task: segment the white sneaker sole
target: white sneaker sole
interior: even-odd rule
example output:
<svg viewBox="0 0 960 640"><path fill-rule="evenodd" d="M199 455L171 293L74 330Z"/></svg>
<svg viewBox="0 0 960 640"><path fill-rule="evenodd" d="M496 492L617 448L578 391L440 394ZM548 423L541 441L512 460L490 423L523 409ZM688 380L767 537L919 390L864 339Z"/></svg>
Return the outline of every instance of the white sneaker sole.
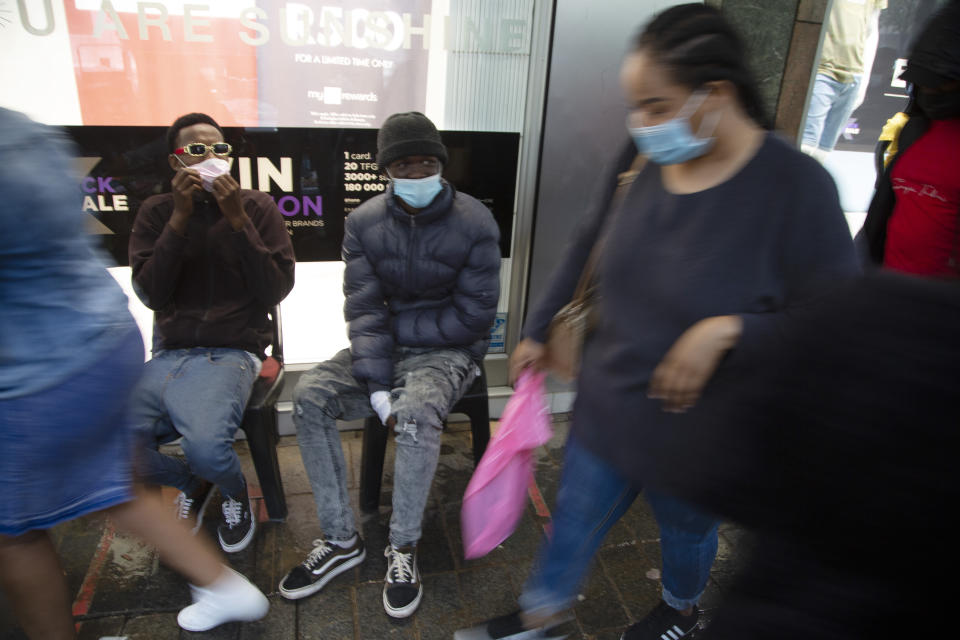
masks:
<svg viewBox="0 0 960 640"><path fill-rule="evenodd" d="M392 608L388 602L385 588L382 597L384 609L388 616L399 619L405 618L411 616L417 609L422 599L423 591L423 587L421 582L417 596L413 601L407 605L401 608Z"/></svg>
<svg viewBox="0 0 960 640"><path fill-rule="evenodd" d="M178 626L187 631L196 632L204 632L230 622L251 622L264 618L268 612L269 606L256 608L254 611L240 614L215 610L202 613L204 620L200 622L189 620L192 612L186 611L197 604L183 609L178 616Z"/></svg>
<svg viewBox="0 0 960 640"><path fill-rule="evenodd" d="M322 578L316 582L298 589L288 590L283 587L281 582L278 588L280 595L286 599L291 600L298 600L309 596L319 591L335 577L348 570L360 564L365 560L366 552L365 547L358 555L348 559L337 567L331 570Z"/></svg>
<svg viewBox="0 0 960 640"><path fill-rule="evenodd" d="M233 593L225 594L212 594L208 589L192 588L194 603L181 610L177 617L178 625L184 630L196 632L206 631L229 622L250 622L264 618L269 610L269 601L254 585L241 576L245 584L235 584L232 588Z"/></svg>
<svg viewBox="0 0 960 640"><path fill-rule="evenodd" d="M218 532L218 539L222 549L227 553L235 553L241 551L247 547L253 539L256 528L256 518L252 502L250 503L251 524L250 528L246 535L239 541L232 545L226 544Z"/></svg>

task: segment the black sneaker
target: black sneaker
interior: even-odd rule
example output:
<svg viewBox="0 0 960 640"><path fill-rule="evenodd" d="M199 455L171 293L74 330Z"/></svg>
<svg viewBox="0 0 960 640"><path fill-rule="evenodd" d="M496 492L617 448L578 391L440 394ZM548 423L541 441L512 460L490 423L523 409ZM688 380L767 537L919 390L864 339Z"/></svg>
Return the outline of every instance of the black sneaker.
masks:
<svg viewBox="0 0 960 640"><path fill-rule="evenodd" d="M362 539L357 535L354 543L349 547L341 547L321 539L313 540L314 547L303 563L293 568L280 582L279 591L283 597L293 600L306 597L322 589L332 578L349 569L360 564L365 558L365 549Z"/></svg>
<svg viewBox="0 0 960 640"><path fill-rule="evenodd" d="M218 536L221 547L226 553L233 553L238 552L246 548L252 540L256 526L255 519L252 514L250 501L245 487L242 495L235 499L227 496L222 503L223 522L218 527Z"/></svg>
<svg viewBox="0 0 960 640"><path fill-rule="evenodd" d="M415 546L395 547L388 545L385 550L384 554L387 558L388 566L385 578L382 598L385 611L390 616L396 618L406 618L413 614L419 606L422 596L423 590L417 565L417 552Z"/></svg>
<svg viewBox="0 0 960 640"><path fill-rule="evenodd" d="M691 615L685 616L661 600L657 607L652 610L645 618L630 626L621 636L621 640L677 640L684 637L689 637L698 626L699 612L696 607Z"/></svg>
<svg viewBox="0 0 960 640"><path fill-rule="evenodd" d="M533 628L524 627L520 610L507 615L492 619L476 627L455 631L454 640L562 640L567 637L568 633L560 631L560 627L572 619L568 614L557 616L544 626Z"/></svg>
<svg viewBox="0 0 960 640"><path fill-rule="evenodd" d="M174 508L177 519L185 523L190 527L193 534L197 533L201 527L205 511L214 494L214 485L200 478L197 488L189 493L179 491L174 501Z"/></svg>

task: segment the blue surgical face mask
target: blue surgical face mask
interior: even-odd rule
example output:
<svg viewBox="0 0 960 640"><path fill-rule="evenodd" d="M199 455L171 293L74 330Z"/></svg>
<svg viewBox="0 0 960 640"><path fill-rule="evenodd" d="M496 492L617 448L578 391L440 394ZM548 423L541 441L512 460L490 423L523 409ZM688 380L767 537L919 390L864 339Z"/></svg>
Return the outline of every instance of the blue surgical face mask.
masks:
<svg viewBox="0 0 960 640"><path fill-rule="evenodd" d="M421 209L427 206L442 191L441 174L439 173L418 179L391 178L393 185L393 193L415 209Z"/></svg>
<svg viewBox="0 0 960 640"><path fill-rule="evenodd" d="M674 118L658 125L634 127L630 125L632 118L628 120L628 128L640 153L645 155L652 161L660 165L679 164L701 156L708 152L716 139L711 136L721 113L716 112L706 115L702 120L699 132L695 136L691 129L688 116L696 111L707 97L708 91L698 91L691 96Z"/></svg>

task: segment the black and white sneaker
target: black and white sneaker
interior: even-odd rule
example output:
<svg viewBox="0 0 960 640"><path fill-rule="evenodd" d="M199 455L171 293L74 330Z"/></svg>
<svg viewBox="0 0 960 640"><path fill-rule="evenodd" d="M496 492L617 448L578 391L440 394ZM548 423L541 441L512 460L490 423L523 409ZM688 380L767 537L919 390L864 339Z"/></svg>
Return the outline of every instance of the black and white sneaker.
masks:
<svg viewBox="0 0 960 640"><path fill-rule="evenodd" d="M313 540L314 547L303 563L293 568L280 582L279 591L283 597L293 600L306 597L320 590L334 577L363 562L366 554L362 539L356 534L353 544L348 547L342 547L322 539Z"/></svg>
<svg viewBox="0 0 960 640"><path fill-rule="evenodd" d="M202 525L205 511L214 494L214 485L204 480L200 480L196 489L188 493L179 491L174 501L174 509L176 518L188 525L194 535L198 532Z"/></svg>
<svg viewBox="0 0 960 640"><path fill-rule="evenodd" d="M413 614L419 606L422 596L423 590L417 565L417 552L415 546L395 547L388 545L385 550L384 554L387 558L388 566L385 578L382 598L385 611L390 616L396 618L406 618Z"/></svg>
<svg viewBox="0 0 960 640"><path fill-rule="evenodd" d="M507 615L492 619L476 627L455 631L454 640L562 640L567 637L568 633L560 631L560 627L572 618L568 615L557 616L544 626L532 628L524 626L520 610Z"/></svg>
<svg viewBox="0 0 960 640"><path fill-rule="evenodd" d="M223 522L218 527L218 536L221 547L226 553L234 553L245 549L253 539L256 523L251 510L251 504L245 488L241 496L236 499L227 496L222 503Z"/></svg>
<svg viewBox="0 0 960 640"><path fill-rule="evenodd" d="M698 628L699 612L696 607L691 615L685 616L661 600L657 607L652 610L645 618L630 626L621 636L621 640L677 640L691 635Z"/></svg>

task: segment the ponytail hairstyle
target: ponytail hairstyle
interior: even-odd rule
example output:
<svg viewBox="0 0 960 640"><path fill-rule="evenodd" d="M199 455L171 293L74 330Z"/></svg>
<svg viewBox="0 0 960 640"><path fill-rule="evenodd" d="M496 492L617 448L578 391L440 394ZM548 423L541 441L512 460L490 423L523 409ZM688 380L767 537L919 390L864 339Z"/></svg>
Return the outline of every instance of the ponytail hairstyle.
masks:
<svg viewBox="0 0 960 640"><path fill-rule="evenodd" d="M694 90L711 81L729 81L736 89L740 104L750 118L764 129L772 129L772 124L767 115L753 75L748 65L743 42L730 23L714 8L698 3L692 3L672 7L655 16L634 39L632 50L649 52L656 61L665 66L675 81Z"/></svg>

